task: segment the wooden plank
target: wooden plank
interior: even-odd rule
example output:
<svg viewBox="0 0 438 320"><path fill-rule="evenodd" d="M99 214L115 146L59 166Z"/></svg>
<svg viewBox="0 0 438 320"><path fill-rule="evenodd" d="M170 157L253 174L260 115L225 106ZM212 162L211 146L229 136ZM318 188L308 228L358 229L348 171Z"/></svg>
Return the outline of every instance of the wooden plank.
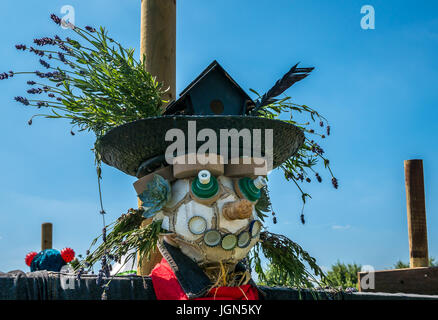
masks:
<svg viewBox="0 0 438 320"><path fill-rule="evenodd" d="M427 226L426 221L425 196L424 188L423 165L422 160L404 160L407 207L409 243L410 257L410 268L429 267L428 254Z"/></svg>
<svg viewBox="0 0 438 320"><path fill-rule="evenodd" d="M41 250L50 249L52 249L52 232L53 228L52 223L43 223L41 227Z"/></svg>
<svg viewBox="0 0 438 320"><path fill-rule="evenodd" d="M370 288L364 283L367 278L371 278L372 282L372 274L365 272L358 272L359 291L364 292L400 293L405 293L429 295L438 295L438 267L420 267L422 268L406 269L401 269L378 271L374 271L374 289L371 282Z"/></svg>
<svg viewBox="0 0 438 320"><path fill-rule="evenodd" d="M175 100L176 96L176 0L141 0L141 35L140 50L141 60L144 62L146 71L152 75L157 77L157 80L164 83L164 88L169 88L163 99L169 101ZM138 275L149 275L154 266L161 261L162 257L159 251L155 250L151 255L151 260L143 259L137 270ZM141 226L147 226L151 221L145 220Z"/></svg>
<svg viewBox="0 0 438 320"><path fill-rule="evenodd" d="M156 76L159 82L163 82L165 88L170 87L170 89L165 96L163 100L171 101L176 99L176 0L141 0L141 34L140 53L146 69L152 76Z"/></svg>

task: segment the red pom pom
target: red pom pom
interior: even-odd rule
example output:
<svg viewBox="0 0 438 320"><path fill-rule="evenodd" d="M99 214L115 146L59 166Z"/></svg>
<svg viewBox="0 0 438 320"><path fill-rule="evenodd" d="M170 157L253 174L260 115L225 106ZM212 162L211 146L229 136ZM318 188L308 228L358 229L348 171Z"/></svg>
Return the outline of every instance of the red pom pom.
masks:
<svg viewBox="0 0 438 320"><path fill-rule="evenodd" d="M27 266L30 266L32 262L32 261L37 254L37 252L31 252L27 254L25 258L25 262Z"/></svg>
<svg viewBox="0 0 438 320"><path fill-rule="evenodd" d="M63 260L67 263L71 262L74 258L75 257L75 253L73 249L69 248L65 248L61 250L61 256Z"/></svg>

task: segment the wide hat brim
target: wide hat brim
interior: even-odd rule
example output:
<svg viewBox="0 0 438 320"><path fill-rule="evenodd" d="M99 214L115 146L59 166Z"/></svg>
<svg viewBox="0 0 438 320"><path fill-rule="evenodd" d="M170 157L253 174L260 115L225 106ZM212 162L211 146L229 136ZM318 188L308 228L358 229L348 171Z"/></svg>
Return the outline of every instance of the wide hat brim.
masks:
<svg viewBox="0 0 438 320"><path fill-rule="evenodd" d="M180 129L187 134L188 121L196 121L196 131L198 132L203 129L213 129L219 138L220 129L235 129L239 130L246 129L252 130L257 129L266 130L273 129L273 168L277 167L294 155L304 142L304 135L303 130L292 124L283 121L249 116L236 116L232 115L220 116L194 116L172 115L147 118L124 124L109 131L96 142L96 150L99 154L103 162L133 176L137 176L137 172L141 164L147 160L165 154L167 148L174 141L165 141L166 131L173 129ZM263 132L261 150L265 150ZM197 148L206 142L198 141Z"/></svg>

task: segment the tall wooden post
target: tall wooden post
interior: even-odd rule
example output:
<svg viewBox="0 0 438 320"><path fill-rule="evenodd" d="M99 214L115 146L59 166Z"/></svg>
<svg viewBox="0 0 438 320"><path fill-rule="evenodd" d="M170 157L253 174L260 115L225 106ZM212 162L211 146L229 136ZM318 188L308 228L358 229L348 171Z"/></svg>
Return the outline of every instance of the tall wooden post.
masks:
<svg viewBox="0 0 438 320"><path fill-rule="evenodd" d="M428 252L427 229L426 221L425 198L424 186L423 165L422 160L405 160L404 162L407 208L409 243L410 255L410 268L428 267L429 263L428 258Z"/></svg>
<svg viewBox="0 0 438 320"><path fill-rule="evenodd" d="M41 250L50 249L52 249L52 234L53 228L52 223L43 223L41 227Z"/></svg>
<svg viewBox="0 0 438 320"><path fill-rule="evenodd" d="M164 87L169 89L163 99L169 101L175 100L176 94L176 0L141 0L141 39L140 50L141 58L145 65L145 69L154 76L156 76L158 81L163 83ZM143 259L140 267L140 260L138 256L138 263L137 273L140 275L148 275L156 264L162 259L161 255L157 249L151 256L150 260ZM151 219L146 219L142 225L145 226L151 223ZM139 199L139 206L141 204Z"/></svg>
<svg viewBox="0 0 438 320"><path fill-rule="evenodd" d="M163 82L165 88L170 87L164 99L170 101L174 100L176 96L176 0L142 0L141 5L141 39L140 50L141 58L145 64L146 71L155 76L159 82Z"/></svg>

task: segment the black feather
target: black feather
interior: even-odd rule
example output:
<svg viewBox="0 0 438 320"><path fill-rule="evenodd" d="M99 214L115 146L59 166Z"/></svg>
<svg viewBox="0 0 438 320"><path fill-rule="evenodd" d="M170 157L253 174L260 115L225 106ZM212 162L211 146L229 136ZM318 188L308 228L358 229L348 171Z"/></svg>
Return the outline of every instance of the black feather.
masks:
<svg viewBox="0 0 438 320"><path fill-rule="evenodd" d="M297 82L300 81L308 76L310 72L314 70L314 67L304 68L298 68L298 63L292 67L282 78L275 83L275 85L256 102L256 106L251 113L255 113L262 107L277 101L278 100L274 98L281 94Z"/></svg>

